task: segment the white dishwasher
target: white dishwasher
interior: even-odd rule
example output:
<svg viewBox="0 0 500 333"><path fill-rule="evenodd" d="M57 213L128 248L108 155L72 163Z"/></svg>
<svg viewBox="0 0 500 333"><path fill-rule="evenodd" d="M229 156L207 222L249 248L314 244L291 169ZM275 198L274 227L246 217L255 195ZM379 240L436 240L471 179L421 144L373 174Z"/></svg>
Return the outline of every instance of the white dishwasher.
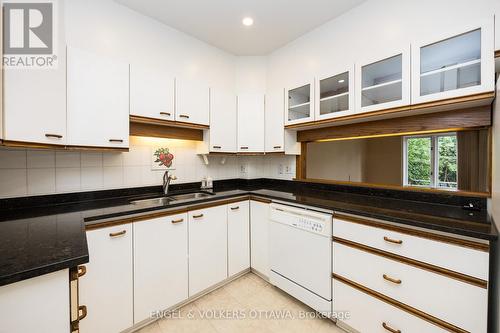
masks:
<svg viewBox="0 0 500 333"><path fill-rule="evenodd" d="M271 271L270 276L271 283L309 306L315 310L325 314L332 312L332 285L331 281L332 267L332 214L315 211L311 209L272 203L270 207L269 246Z"/></svg>

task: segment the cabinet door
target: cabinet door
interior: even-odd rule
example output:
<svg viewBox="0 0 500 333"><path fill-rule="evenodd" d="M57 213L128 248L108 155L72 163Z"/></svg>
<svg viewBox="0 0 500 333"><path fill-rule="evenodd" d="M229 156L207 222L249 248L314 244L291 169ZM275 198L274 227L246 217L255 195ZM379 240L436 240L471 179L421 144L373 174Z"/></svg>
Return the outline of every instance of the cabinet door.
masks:
<svg viewBox="0 0 500 333"><path fill-rule="evenodd" d="M133 325L133 289L132 246L132 224L94 230L87 232L87 239L90 261L87 265L87 274L80 281L80 303L87 305L88 314L86 318L80 322L80 333L101 333L120 332Z"/></svg>
<svg viewBox="0 0 500 333"><path fill-rule="evenodd" d="M316 82L316 91L315 116L315 120L321 120L339 117L351 114L355 112L354 103L354 65L340 67L328 75L321 76Z"/></svg>
<svg viewBox="0 0 500 333"><path fill-rule="evenodd" d="M314 120L314 80L309 81L301 84L294 85L286 89L285 103L286 113L286 125L309 122Z"/></svg>
<svg viewBox="0 0 500 333"><path fill-rule="evenodd" d="M236 95L231 92L225 91L221 89L211 89L210 135L209 152L236 152L237 140L237 118Z"/></svg>
<svg viewBox="0 0 500 333"><path fill-rule="evenodd" d="M228 225L228 275L231 276L241 272L249 268L250 266L250 247L249 200L227 205Z"/></svg>
<svg viewBox="0 0 500 333"><path fill-rule="evenodd" d="M494 61L493 57L494 45L493 21L492 19L480 25L476 25L460 31L443 34L441 39L428 40L412 44L412 72L413 76L412 95L412 103L416 104L436 100L494 91Z"/></svg>
<svg viewBox="0 0 500 333"><path fill-rule="evenodd" d="M188 236L187 231L188 217L186 213L133 223L134 241L134 324L149 319L152 312L165 310L179 303L188 298Z"/></svg>
<svg viewBox="0 0 500 333"><path fill-rule="evenodd" d="M67 141L66 118L66 52L64 38L64 28L59 26L59 30L63 35L59 36L58 55L58 66L54 69L20 69L3 67L3 99L4 135L3 139L13 141L59 145L65 145Z"/></svg>
<svg viewBox="0 0 500 333"><path fill-rule="evenodd" d="M251 268L268 278L270 273L269 256L269 204L255 201L251 201L250 204L251 242Z"/></svg>
<svg viewBox="0 0 500 333"><path fill-rule="evenodd" d="M176 121L205 125L209 125L209 92L210 90L207 84L194 80L180 79L176 79L176 108L175 117Z"/></svg>
<svg viewBox="0 0 500 333"><path fill-rule="evenodd" d="M68 48L67 91L67 105L68 145L120 148L127 148L129 144L129 68L128 64L112 59L102 57L74 48Z"/></svg>
<svg viewBox="0 0 500 333"><path fill-rule="evenodd" d="M37 332L66 333L70 332L69 273L68 269L59 271L22 281L0 287L0 333L16 333Z"/></svg>
<svg viewBox="0 0 500 333"><path fill-rule="evenodd" d="M227 278L227 210L226 205L194 211L188 212L189 227L189 295L190 297L222 281Z"/></svg>
<svg viewBox="0 0 500 333"><path fill-rule="evenodd" d="M265 133L264 127L265 101L265 96L262 94L253 94L250 93L238 95L238 152L264 152L265 146L265 141L264 137Z"/></svg>
<svg viewBox="0 0 500 333"><path fill-rule="evenodd" d="M175 79L160 69L145 68L139 65L132 65L130 69L130 114L132 115L150 118L168 120L175 120L174 100L175 86Z"/></svg>
<svg viewBox="0 0 500 333"><path fill-rule="evenodd" d="M285 135L284 130L284 89L280 89L274 93L266 96L265 125L265 152L285 152L285 144L284 139Z"/></svg>
<svg viewBox="0 0 500 333"><path fill-rule="evenodd" d="M355 82L356 86L355 90L356 98L355 103L357 112L368 112L397 107L410 104L410 55L409 46L399 51L386 53L380 55L357 63L355 71Z"/></svg>

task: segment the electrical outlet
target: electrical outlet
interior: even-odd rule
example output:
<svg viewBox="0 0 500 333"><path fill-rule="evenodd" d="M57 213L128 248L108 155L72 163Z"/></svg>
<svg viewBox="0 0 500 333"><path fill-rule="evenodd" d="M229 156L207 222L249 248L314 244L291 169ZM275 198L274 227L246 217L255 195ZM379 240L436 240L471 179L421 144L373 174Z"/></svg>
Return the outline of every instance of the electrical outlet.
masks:
<svg viewBox="0 0 500 333"><path fill-rule="evenodd" d="M291 174L292 172L292 167L291 169L290 165L286 165L285 168L285 174Z"/></svg>
<svg viewBox="0 0 500 333"><path fill-rule="evenodd" d="M283 174L283 166L284 165L280 164L278 166L278 174L281 175Z"/></svg>
<svg viewBox="0 0 500 333"><path fill-rule="evenodd" d="M240 171L242 174L246 174L247 172L247 166L245 165L241 165L240 167Z"/></svg>

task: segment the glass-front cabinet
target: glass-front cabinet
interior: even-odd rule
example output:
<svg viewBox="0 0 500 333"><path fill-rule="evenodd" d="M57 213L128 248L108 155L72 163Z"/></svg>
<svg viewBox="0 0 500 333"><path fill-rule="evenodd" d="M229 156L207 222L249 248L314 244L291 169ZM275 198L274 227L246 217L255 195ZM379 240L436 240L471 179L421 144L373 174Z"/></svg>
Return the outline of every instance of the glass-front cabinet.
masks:
<svg viewBox="0 0 500 333"><path fill-rule="evenodd" d="M412 86L412 105L425 102L494 91L494 49L493 22L484 22L484 24L475 26L450 33L444 34L440 38L412 44L412 73L413 77Z"/></svg>
<svg viewBox="0 0 500 333"><path fill-rule="evenodd" d="M354 113L354 66L347 66L340 70L336 71L331 75L324 76L316 80L316 97L315 120L319 120L340 117Z"/></svg>
<svg viewBox="0 0 500 333"><path fill-rule="evenodd" d="M288 125L312 121L314 120L314 107L313 90L314 86L311 82L295 85L285 91L286 119L286 124Z"/></svg>
<svg viewBox="0 0 500 333"><path fill-rule="evenodd" d="M359 62L356 66L356 104L357 112L368 112L408 105L410 101L410 71L409 50L404 50L397 53L387 54L376 57L366 61Z"/></svg>

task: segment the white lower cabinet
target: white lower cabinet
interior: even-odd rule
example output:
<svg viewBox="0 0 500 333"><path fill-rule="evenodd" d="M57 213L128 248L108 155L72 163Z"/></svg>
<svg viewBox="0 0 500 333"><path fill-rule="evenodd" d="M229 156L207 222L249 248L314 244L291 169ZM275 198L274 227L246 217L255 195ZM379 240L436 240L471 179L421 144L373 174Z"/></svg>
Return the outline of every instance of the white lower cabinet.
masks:
<svg viewBox="0 0 500 333"><path fill-rule="evenodd" d="M270 273L269 256L269 204L251 200L250 205L251 215L250 213L251 227L251 267L263 276L268 277Z"/></svg>
<svg viewBox="0 0 500 333"><path fill-rule="evenodd" d="M245 270L250 267L250 236L249 213L250 207L248 200L227 205L228 247L228 275L232 276Z"/></svg>
<svg viewBox="0 0 500 333"><path fill-rule="evenodd" d="M416 333L443 333L448 331L406 312L362 292L339 281L334 281L334 310L339 318L336 325L346 329L353 328L358 332L383 333L393 332Z"/></svg>
<svg viewBox="0 0 500 333"><path fill-rule="evenodd" d="M222 281L227 278L227 218L226 205L214 207L188 212L189 248L189 295L190 297Z"/></svg>
<svg viewBox="0 0 500 333"><path fill-rule="evenodd" d="M177 215L167 216L145 221L141 221L133 223L134 242L134 324L151 318L152 312L165 310L179 303L188 298L188 232L187 228L188 218L187 213Z"/></svg>
<svg viewBox="0 0 500 333"><path fill-rule="evenodd" d="M117 333L133 326L133 279L132 256L132 224L128 224L87 231L87 238L90 260L87 265L87 274L80 281L80 303L87 305L88 314L86 318L80 322L80 333Z"/></svg>
<svg viewBox="0 0 500 333"><path fill-rule="evenodd" d="M70 332L70 309L69 272L67 268L63 270L7 285L0 287L0 333L23 333L30 332L53 333L66 333Z"/></svg>

